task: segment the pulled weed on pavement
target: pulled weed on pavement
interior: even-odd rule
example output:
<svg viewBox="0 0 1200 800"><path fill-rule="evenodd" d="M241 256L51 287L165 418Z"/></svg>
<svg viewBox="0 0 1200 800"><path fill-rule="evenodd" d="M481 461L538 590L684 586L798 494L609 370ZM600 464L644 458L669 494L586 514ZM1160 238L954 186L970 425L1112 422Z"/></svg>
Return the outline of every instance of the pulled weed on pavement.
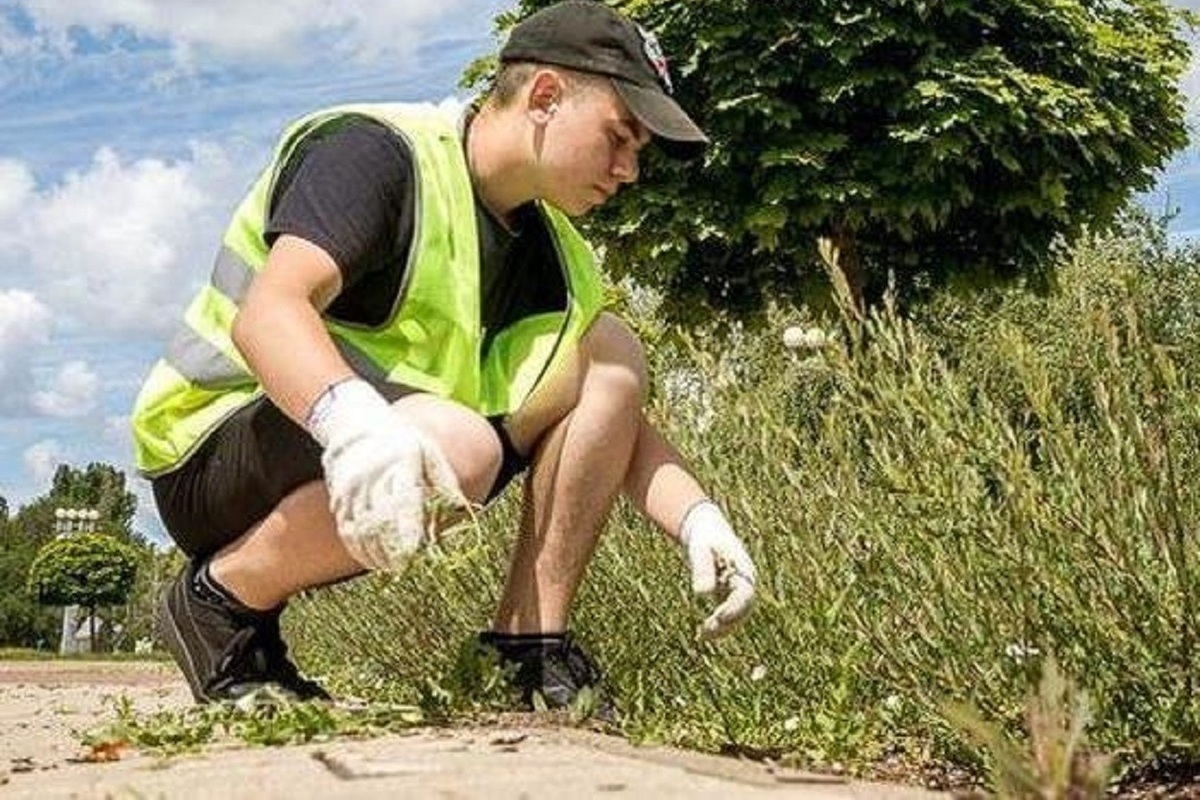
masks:
<svg viewBox="0 0 1200 800"><path fill-rule="evenodd" d="M267 690L248 695L237 702L199 705L180 710L167 710L144 714L138 713L126 695L108 698L116 719L81 734L80 741L88 751L85 760L113 760L125 747L163 756L196 751L220 741L231 741L260 746L273 746L324 741L341 737L368 737L415 727L425 721L424 715L414 706L379 704L340 706L316 701L294 702Z"/></svg>

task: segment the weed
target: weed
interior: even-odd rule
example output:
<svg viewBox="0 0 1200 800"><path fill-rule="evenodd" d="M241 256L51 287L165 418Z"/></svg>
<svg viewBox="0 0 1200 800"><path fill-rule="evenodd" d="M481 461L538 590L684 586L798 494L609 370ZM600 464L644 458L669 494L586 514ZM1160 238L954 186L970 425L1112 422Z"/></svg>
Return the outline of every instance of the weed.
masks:
<svg viewBox="0 0 1200 800"><path fill-rule="evenodd" d="M274 746L322 741L340 737L364 737L411 728L426 721L424 715L415 707L390 704L336 705L315 701L295 702L265 688L233 702L193 706L182 710L168 710L139 715L128 696L108 698L116 718L83 734L79 738L94 760L111 760L108 755L128 747L163 756L196 751L216 741L227 740L262 746Z"/></svg>
<svg viewBox="0 0 1200 800"><path fill-rule="evenodd" d="M948 718L985 748L991 759L992 784L998 796L1007 800L1094 800L1105 796L1110 758L1087 752L1085 732L1092 719L1087 695L1077 689L1062 675L1054 658L1046 658L1038 691L1027 700L1026 723L1029 740L1027 745L1017 742L1000 727L986 721L977 711L966 704L947 706L946 713Z"/></svg>

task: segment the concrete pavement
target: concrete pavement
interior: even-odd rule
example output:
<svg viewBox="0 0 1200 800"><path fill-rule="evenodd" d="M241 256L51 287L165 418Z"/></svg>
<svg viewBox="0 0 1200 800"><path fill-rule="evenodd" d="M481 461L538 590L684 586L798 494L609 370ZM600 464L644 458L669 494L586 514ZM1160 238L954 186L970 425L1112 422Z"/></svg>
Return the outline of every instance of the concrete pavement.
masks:
<svg viewBox="0 0 1200 800"><path fill-rule="evenodd" d="M583 730L521 725L456 729L426 728L370 740L338 740L321 744L268 748L216 745L199 754L162 759L134 753L110 763L79 763L78 732L114 718L103 697L124 694L142 711L186 706L191 700L173 669L154 665L95 665L84 662L0 662L0 798L289 798L448 798L529 799L615 797L841 800L859 798L914 800L938 795L912 788L853 782L663 747L635 747L620 739Z"/></svg>

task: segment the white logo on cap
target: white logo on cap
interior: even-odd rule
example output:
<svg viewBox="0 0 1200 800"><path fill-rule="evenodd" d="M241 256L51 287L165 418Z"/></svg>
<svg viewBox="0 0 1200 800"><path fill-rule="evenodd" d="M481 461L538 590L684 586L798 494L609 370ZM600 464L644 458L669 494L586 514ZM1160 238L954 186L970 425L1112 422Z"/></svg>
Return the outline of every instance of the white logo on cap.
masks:
<svg viewBox="0 0 1200 800"><path fill-rule="evenodd" d="M643 40L644 51L655 71L669 93L673 93L673 87L668 68L668 62L656 36L640 26L636 26Z"/></svg>

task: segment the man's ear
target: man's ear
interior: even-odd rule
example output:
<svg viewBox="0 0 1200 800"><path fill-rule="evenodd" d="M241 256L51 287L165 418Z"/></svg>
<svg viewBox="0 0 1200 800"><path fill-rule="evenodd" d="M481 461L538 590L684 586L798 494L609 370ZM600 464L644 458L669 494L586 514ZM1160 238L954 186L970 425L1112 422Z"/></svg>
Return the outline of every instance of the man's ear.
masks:
<svg viewBox="0 0 1200 800"><path fill-rule="evenodd" d="M539 69L530 81L527 104L527 113L536 126L545 126L558 111L564 88L562 77L552 69Z"/></svg>

